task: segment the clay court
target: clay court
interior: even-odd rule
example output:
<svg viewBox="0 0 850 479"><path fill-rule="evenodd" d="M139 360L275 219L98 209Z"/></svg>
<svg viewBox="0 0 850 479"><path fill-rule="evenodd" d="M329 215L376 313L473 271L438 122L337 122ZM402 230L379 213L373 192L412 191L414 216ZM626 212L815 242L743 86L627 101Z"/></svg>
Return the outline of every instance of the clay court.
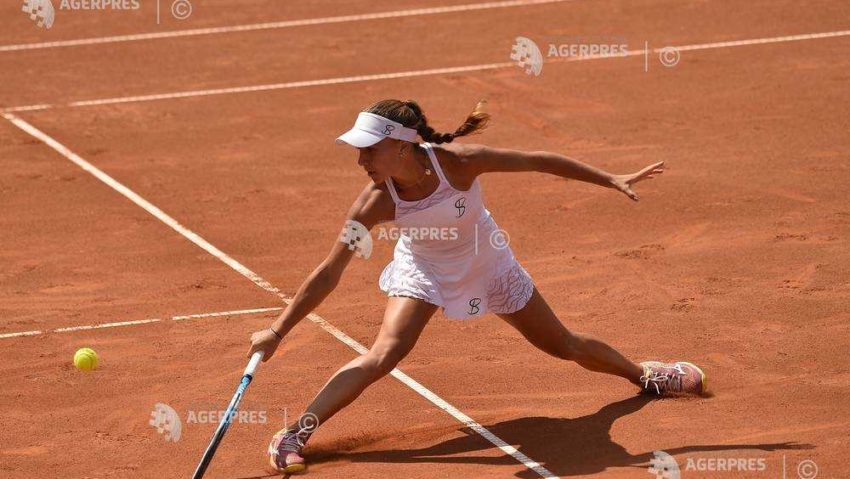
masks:
<svg viewBox="0 0 850 479"><path fill-rule="evenodd" d="M850 271L850 95L850 5L836 1L657 1L595 0L470 3L428 0L406 2L227 0L193 1L190 17L178 19L163 0L158 23L154 1L130 11L67 11L57 0L53 28L38 28L14 0L0 8L0 205L0 344L2 348L0 475L4 478L130 478L190 477L217 424L187 422L187 412L224 410L245 366L250 333L269 324L337 240L348 209L369 179L357 165L357 150L333 144L361 109L382 98L416 99L438 131L453 131L480 99L486 99L492 122L482 134L457 140L507 148L557 152L621 175L664 160L665 174L636 186L639 203L611 189L539 173L482 175L485 205L510 237L512 249L565 326L603 338L634 360L683 359L699 364L707 373L711 397L650 400L622 379L596 374L541 353L495 314L466 323L435 314L409 357L317 432L305 451L311 478L645 477L656 450L676 459L683 478L847 478L846 439L850 421ZM354 258L335 292L288 335L274 359L261 365L239 409L264 415L268 420L233 423L205 478L266 478L266 444L287 418L300 413L331 374L373 342L387 302L376 281L393 253L393 241L376 241L371 259ZM517 35L545 45L585 37L626 39L628 56L545 58L540 76L526 74L509 56ZM148 423L156 403L169 404L183 419L180 441L169 441ZM92 372L77 371L70 359L83 346L97 350L101 364ZM718 463L732 459L764 464L759 470L718 470ZM670 46L680 55L674 65L661 63L660 49Z"/></svg>

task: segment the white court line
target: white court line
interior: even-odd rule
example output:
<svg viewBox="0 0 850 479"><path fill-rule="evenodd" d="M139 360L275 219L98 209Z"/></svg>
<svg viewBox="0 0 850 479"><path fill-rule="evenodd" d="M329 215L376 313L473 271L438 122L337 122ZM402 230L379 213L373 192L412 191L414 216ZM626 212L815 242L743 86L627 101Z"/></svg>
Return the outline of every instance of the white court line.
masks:
<svg viewBox="0 0 850 479"><path fill-rule="evenodd" d="M161 319L155 318L151 319L108 323L93 325L84 325L54 329L53 332L58 333L78 331L85 330L100 329L118 327L152 323L161 321Z"/></svg>
<svg viewBox="0 0 850 479"><path fill-rule="evenodd" d="M37 330L33 330L31 331L25 331L21 332L9 333L0 334L0 339L17 337L32 336L43 334L43 331Z"/></svg>
<svg viewBox="0 0 850 479"><path fill-rule="evenodd" d="M489 2L473 4L380 12L369 14L361 14L250 24L231 26L146 33L48 42L6 45L0 47L0 52L78 46L182 37L240 32L275 29L370 20L428 15L447 13L543 4L564 2L573 0L511 0L509 1Z"/></svg>
<svg viewBox="0 0 850 479"><path fill-rule="evenodd" d="M282 307L271 307L267 308L262 308L231 311L207 313L178 316L172 316L171 320L177 321L189 319L225 316L238 315L261 313L264 312L279 311L283 309Z"/></svg>
<svg viewBox="0 0 850 479"><path fill-rule="evenodd" d="M454 73L503 68L513 66L511 62L498 63L411 71L324 79L260 85L203 90L198 90L158 94L79 101L61 105L44 104L7 108L1 111L5 113L46 110L60 107L79 107L151 101L171 99L263 91L357 82Z"/></svg>
<svg viewBox="0 0 850 479"><path fill-rule="evenodd" d="M52 333L59 333L120 327L154 323L162 320L158 318L107 323L92 325L84 325L69 327L59 328L51 330ZM169 320L178 321L200 318L243 315L281 310L284 308L278 307L272 307L268 308L262 308L205 313L176 316L172 316ZM0 334L0 339L28 336L32 336L45 334L45 331L37 330L32 331L28 331Z"/></svg>
<svg viewBox="0 0 850 479"><path fill-rule="evenodd" d="M494 63L378 74L323 79L227 88L188 91L79 101L59 105L43 104L7 108L1 111L5 113L46 110L59 107L79 107L187 98L285 89L389 79L417 77L432 75L478 71L516 67L514 62ZM681 51L703 50L786 42L850 36L850 30L731 41L676 46L671 47ZM624 55L600 55L559 58L545 62L545 64L615 58L621 58L647 54L646 49L629 51ZM660 53L663 48L652 49L652 53Z"/></svg>
<svg viewBox="0 0 850 479"><path fill-rule="evenodd" d="M54 139L22 119L12 114L4 113L4 117L26 133L43 142L66 158L94 176L167 225L265 290L275 294L288 304L292 301L267 281L196 234L143 198ZM468 427L475 431L502 451L542 477L549 479L557 478L557 476L488 430L483 426L396 368L390 374L401 382ZM314 313L310 313L307 318L362 355L369 350L358 342Z"/></svg>

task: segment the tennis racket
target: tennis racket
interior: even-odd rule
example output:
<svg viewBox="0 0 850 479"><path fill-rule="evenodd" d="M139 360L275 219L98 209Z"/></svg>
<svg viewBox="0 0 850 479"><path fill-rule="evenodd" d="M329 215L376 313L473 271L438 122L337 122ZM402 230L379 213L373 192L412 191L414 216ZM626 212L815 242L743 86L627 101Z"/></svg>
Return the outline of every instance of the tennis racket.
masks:
<svg viewBox="0 0 850 479"><path fill-rule="evenodd" d="M210 463L215 452L231 423L243 395L253 378L254 373L263 356L263 351L257 351L251 357L236 391L231 400L224 416L221 420L204 454L193 475L193 479L201 479Z"/></svg>

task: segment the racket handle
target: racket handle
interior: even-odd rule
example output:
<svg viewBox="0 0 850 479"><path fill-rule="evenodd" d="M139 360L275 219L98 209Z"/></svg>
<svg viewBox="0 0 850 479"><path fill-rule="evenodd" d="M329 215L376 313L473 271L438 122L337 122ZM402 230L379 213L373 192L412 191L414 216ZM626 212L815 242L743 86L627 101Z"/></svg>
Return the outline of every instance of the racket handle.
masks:
<svg viewBox="0 0 850 479"><path fill-rule="evenodd" d="M242 376L249 376L253 377L254 372L261 361L264 355L263 351L256 351L252 356Z"/></svg>

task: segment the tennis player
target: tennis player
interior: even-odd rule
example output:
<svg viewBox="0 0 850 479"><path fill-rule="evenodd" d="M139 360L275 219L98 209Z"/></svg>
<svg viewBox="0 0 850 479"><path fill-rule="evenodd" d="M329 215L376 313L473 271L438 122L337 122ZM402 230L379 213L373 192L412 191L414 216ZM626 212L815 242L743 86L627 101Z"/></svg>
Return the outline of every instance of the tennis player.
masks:
<svg viewBox="0 0 850 479"><path fill-rule="evenodd" d="M558 154L540 151L526 152L474 144L454 144L451 140L482 130L490 119L480 102L455 133L436 133L416 101L382 100L360 112L352 128L337 138L337 143L350 145L360 150L358 163L371 179L348 211L346 227L360 225L367 231L377 224L392 221L401 229L392 260L382 272L378 286L389 295L382 326L370 350L339 369L320 390L299 420L275 434L269 446L270 463L278 472L290 474L306 470L302 450L314 429L357 398L369 385L389 373L410 352L431 316L442 306L445 316L454 319L475 319L491 311L518 330L533 345L552 356L574 362L592 371L620 376L640 387L644 393L658 395L701 394L705 387L705 374L690 362L632 362L603 341L568 330L556 316L516 258L483 202L478 176L491 172L543 172L615 189L637 202L639 198L631 186L663 172L663 161L632 174L616 175ZM303 282L291 303L271 326L252 334L249 356L259 349L265 351L264 362L272 356L286 334L332 292L356 250L350 242L337 241L326 258Z"/></svg>

